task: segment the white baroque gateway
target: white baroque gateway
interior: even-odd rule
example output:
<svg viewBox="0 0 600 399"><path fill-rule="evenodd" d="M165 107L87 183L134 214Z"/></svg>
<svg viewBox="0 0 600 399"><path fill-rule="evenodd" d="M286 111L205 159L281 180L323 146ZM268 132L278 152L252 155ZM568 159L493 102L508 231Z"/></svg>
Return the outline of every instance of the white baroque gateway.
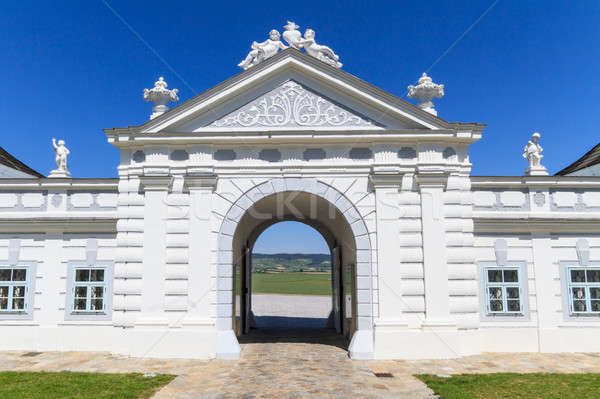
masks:
<svg viewBox="0 0 600 399"><path fill-rule="evenodd" d="M167 111L165 99L145 96L161 106L144 125L104 130L121 155L117 179L44 178L3 152L1 157L0 204L0 350L90 350L137 356L195 358L239 358L238 337L247 331L251 310L248 273L251 250L258 236L269 226L283 220L295 220L314 226L331 248L334 279L344 279L333 298L335 327L349 338L349 356L359 359L446 358L493 351L524 352L600 351L600 177L585 176L585 168L599 174L587 157L564 171L578 176L470 176L469 146L480 139L484 124L450 123L436 116L430 99L443 93L414 95L426 104L418 108L298 49L303 39L295 33L285 35L296 45L277 53L212 89ZM160 80L157 88L166 93L166 83Z"/></svg>

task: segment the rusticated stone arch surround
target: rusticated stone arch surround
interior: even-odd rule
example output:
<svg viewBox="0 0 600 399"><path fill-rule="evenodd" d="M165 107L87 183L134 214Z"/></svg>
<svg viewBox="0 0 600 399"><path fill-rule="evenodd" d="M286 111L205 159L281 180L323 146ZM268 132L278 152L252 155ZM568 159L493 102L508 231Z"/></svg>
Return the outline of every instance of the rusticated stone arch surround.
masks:
<svg viewBox="0 0 600 399"><path fill-rule="evenodd" d="M367 225L355 205L338 189L315 178L276 178L257 184L239 196L229 208L222 222L218 235L216 312L218 333L217 342L217 358L239 358L240 348L232 328L233 300L233 250L235 233L243 217L252 206L267 197L280 193L293 192L306 193L326 201L334 207L344 218L351 230L356 250L355 272L356 276L356 322L357 330L354 334L349 348L350 356L359 359L368 359L373 357L373 296L372 246Z"/></svg>

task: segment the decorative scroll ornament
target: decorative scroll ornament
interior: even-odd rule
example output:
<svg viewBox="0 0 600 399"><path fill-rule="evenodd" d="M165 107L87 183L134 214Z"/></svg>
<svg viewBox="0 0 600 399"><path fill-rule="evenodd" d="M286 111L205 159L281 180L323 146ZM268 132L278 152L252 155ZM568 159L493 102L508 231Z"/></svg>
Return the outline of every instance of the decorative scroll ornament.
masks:
<svg viewBox="0 0 600 399"><path fill-rule="evenodd" d="M442 98L444 95L444 85L441 85L433 83L431 78L424 72L422 76L418 81L418 86L408 85L408 98L416 98L420 101L416 106L425 111L437 116L437 112L432 101L435 98Z"/></svg>
<svg viewBox="0 0 600 399"><path fill-rule="evenodd" d="M541 136L540 133L535 132L532 136L531 140L529 140L524 149L522 156L529 161L529 167L525 171L525 175L549 175L546 169L541 163L542 154L543 149L539 143L539 140Z"/></svg>
<svg viewBox="0 0 600 399"><path fill-rule="evenodd" d="M298 28L300 27L293 22L288 21L284 28L286 29L283 34L284 40L292 47L298 49L304 48L308 54L320 60L321 61L337 68L341 68L343 64L339 62L339 56L336 54L327 46L317 44L315 40L315 32L311 29L307 29L303 38ZM247 69L275 55L281 49L288 48L280 41L281 35L277 30L271 30L269 34L269 39L261 43L253 42L251 46L252 49L244 60L238 64L240 68Z"/></svg>
<svg viewBox="0 0 600 399"><path fill-rule="evenodd" d="M209 127L254 127L258 126L273 127L341 126L372 127L376 125L370 121L352 113L329 101L307 90L293 80L288 82L264 96L246 105L239 110L212 123Z"/></svg>
<svg viewBox="0 0 600 399"><path fill-rule="evenodd" d="M169 110L166 104L173 101L178 101L179 99L177 95L178 89L171 90L167 89L168 86L163 77L159 77L158 81L156 81L153 89L144 89L143 98L146 102L154 102L155 104L152 109L154 111L149 118L153 119Z"/></svg>

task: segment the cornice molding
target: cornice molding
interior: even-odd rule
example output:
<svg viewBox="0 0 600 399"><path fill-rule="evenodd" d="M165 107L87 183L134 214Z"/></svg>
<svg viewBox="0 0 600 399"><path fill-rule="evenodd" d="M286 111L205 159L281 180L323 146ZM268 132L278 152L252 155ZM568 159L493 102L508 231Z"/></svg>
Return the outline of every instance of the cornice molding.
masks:
<svg viewBox="0 0 600 399"><path fill-rule="evenodd" d="M12 219L0 218L0 229L16 233L20 232L35 233L60 232L114 233L116 233L117 217L111 217L101 218L95 217L93 218L80 218L76 219L68 218L45 218L47 219L32 218Z"/></svg>
<svg viewBox="0 0 600 399"><path fill-rule="evenodd" d="M471 183L473 188L486 189L497 187L501 188L514 187L536 187L586 188L584 187L596 188L600 187L600 177L590 176L471 176Z"/></svg>
<svg viewBox="0 0 600 399"><path fill-rule="evenodd" d="M535 232L558 233L599 233L599 218L591 219L549 219L532 218L522 219L502 219L482 218L474 217L474 233L495 233L499 232L506 233L531 233Z"/></svg>
<svg viewBox="0 0 600 399"><path fill-rule="evenodd" d="M234 146L251 144L272 146L292 144L320 145L335 144L360 143L364 145L373 144L390 144L414 146L420 143L432 143L449 146L460 145L469 145L478 140L458 137L452 133L447 133L435 131L420 132L412 131L400 131L390 132L383 130L378 131L350 130L339 131L329 130L325 131L305 130L284 130L278 131L258 132L254 131L222 132L201 132L187 133L175 132L159 133L151 135L143 134L123 141L119 140L110 143L121 149L135 150L146 145L161 145L165 146L174 145L180 146L195 145L225 145Z"/></svg>
<svg viewBox="0 0 600 399"><path fill-rule="evenodd" d="M79 178L55 178L33 179L28 178L18 179L1 179L0 184L0 191L21 190L82 190L86 189L104 191L117 191L118 183L119 179L115 178L87 178L83 179Z"/></svg>

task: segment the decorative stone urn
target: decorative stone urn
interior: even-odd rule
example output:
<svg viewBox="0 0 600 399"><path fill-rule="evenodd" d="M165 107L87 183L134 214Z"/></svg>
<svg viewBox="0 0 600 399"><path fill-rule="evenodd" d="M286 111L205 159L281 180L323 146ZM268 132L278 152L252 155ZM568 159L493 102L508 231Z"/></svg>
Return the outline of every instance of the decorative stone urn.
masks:
<svg viewBox="0 0 600 399"><path fill-rule="evenodd" d="M433 83L431 78L424 72L422 76L418 81L418 86L409 85L408 88L409 91L408 98L416 98L420 101L416 106L425 111L437 116L437 112L432 101L435 98L442 98L444 95L444 85L437 84Z"/></svg>
<svg viewBox="0 0 600 399"><path fill-rule="evenodd" d="M168 86L163 77L159 77L158 81L156 81L153 89L144 89L143 96L144 100L148 102L154 102L153 111L149 119L153 119L169 110L168 103L174 101L178 101L179 99L177 95L179 89L173 89L171 90L167 89Z"/></svg>

